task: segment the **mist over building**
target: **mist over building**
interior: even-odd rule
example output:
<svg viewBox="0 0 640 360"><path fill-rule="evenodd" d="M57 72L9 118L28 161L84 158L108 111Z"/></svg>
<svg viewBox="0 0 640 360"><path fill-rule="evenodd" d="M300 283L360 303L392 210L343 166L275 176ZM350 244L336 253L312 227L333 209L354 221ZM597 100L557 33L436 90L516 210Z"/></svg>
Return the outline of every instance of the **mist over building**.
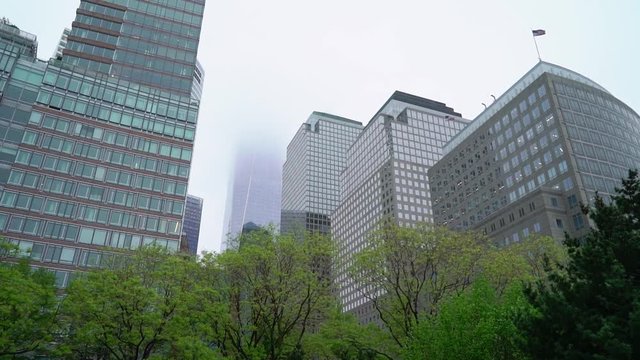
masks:
<svg viewBox="0 0 640 360"><path fill-rule="evenodd" d="M282 161L275 151L245 147L240 150L236 156L228 190L226 207L223 228L222 250L226 249L229 244L228 240L235 238L245 229L252 229L272 225L278 230L280 222L280 209L282 186Z"/></svg>

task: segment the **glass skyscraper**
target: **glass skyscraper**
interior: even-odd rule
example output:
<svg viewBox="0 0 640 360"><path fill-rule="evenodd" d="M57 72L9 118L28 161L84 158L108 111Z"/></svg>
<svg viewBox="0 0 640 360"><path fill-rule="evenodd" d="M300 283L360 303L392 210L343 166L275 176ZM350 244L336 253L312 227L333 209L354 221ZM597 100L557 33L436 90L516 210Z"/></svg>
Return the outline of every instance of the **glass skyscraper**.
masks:
<svg viewBox="0 0 640 360"><path fill-rule="evenodd" d="M568 69L540 61L445 147L446 155L428 171L431 180L435 222L457 229L474 229L483 231L501 245L522 241L532 233L541 233L562 240L566 233L575 237L583 236L589 229L589 221L582 211L580 204L592 204L597 193L607 201L628 174L628 169L640 169L640 116L598 84L586 77Z"/></svg>
<svg viewBox="0 0 640 360"><path fill-rule="evenodd" d="M282 163L280 157L266 150L250 149L243 149L236 156L231 182L228 191L222 243L222 250L226 249L228 245L236 244L233 240L230 244L227 240L232 240L240 234L247 224L249 229L262 226L274 225L277 229L280 222L281 197L282 185Z"/></svg>
<svg viewBox="0 0 640 360"><path fill-rule="evenodd" d="M433 222L427 170L441 158L443 145L462 129L466 127L469 121L443 103L401 92L396 91L370 121L346 153L346 164L340 178L340 201L332 216L332 236L336 244L338 253L335 263L336 285L344 311L352 312L363 322L374 322L379 320L373 307L362 294L364 290L354 283L348 273L355 254L367 246L367 235L384 220L391 221L401 226L411 226L423 222Z"/></svg>
<svg viewBox="0 0 640 360"><path fill-rule="evenodd" d="M65 286L71 273L78 268L106 266L118 255L110 249L135 249L144 244L155 244L173 250L180 249L182 225L199 103L192 91L196 65L195 57L202 18L204 0L134 0L86 1L82 0L60 60L40 61L1 31L0 49L0 134L0 235L18 245L24 255L29 255L35 266L47 267L55 272L58 285ZM35 46L35 36L23 35L22 39Z"/></svg>
<svg viewBox="0 0 640 360"><path fill-rule="evenodd" d="M340 193L340 174L344 170L347 151L359 135L363 128L360 122L329 114L318 112L313 112L297 132L287 148L287 157L283 169L281 233L294 232L300 230L304 230L330 234L331 222L330 216L338 205Z"/></svg>
<svg viewBox="0 0 640 360"><path fill-rule="evenodd" d="M106 0L100 1L82 0L68 37L66 47L63 51L62 63L82 67L142 85L164 89L174 94L185 96L191 95L192 81L196 66L196 59L205 0Z"/></svg>
<svg viewBox="0 0 640 360"><path fill-rule="evenodd" d="M187 195L186 202L183 224L183 236L181 244L183 250L188 252L193 255L197 254L203 205L203 199L192 195Z"/></svg>

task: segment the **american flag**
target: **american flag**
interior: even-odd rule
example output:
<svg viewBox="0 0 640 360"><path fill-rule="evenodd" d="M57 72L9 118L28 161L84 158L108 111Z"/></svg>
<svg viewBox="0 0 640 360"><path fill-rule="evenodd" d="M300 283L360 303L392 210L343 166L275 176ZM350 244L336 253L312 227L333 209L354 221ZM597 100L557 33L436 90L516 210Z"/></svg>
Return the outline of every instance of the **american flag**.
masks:
<svg viewBox="0 0 640 360"><path fill-rule="evenodd" d="M533 36L541 36L546 34L545 30L539 29L535 30L532 30Z"/></svg>

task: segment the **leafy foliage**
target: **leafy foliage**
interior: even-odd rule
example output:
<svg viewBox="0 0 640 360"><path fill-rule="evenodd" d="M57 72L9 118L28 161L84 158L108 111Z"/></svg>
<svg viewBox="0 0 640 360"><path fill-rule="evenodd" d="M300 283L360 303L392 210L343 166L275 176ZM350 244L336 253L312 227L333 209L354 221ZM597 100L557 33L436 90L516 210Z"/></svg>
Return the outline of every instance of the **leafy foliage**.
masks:
<svg viewBox="0 0 640 360"><path fill-rule="evenodd" d="M342 313L338 308L332 312L330 317L320 326L319 331L307 338L303 347L317 359L338 359L343 360L352 359L363 360L386 359L393 359L398 357L397 346L384 330L372 324L361 326L353 315Z"/></svg>
<svg viewBox="0 0 640 360"><path fill-rule="evenodd" d="M215 358L215 351L209 348L200 331L208 319L219 311L217 297L212 289L203 288L198 282L199 272L196 262L187 257L170 255L164 251L156 248L144 248L128 258L121 267L114 269L105 269L90 273L72 283L63 304L64 319L67 324L67 340L60 350L61 354L74 358L145 359L155 356L178 358Z"/></svg>
<svg viewBox="0 0 640 360"><path fill-rule="evenodd" d="M329 270L331 265L332 247L328 238L314 234L307 234L301 241L287 236L276 235L271 232L254 232L244 235L239 250L229 250L218 256L208 258L206 266L211 272L221 271L220 291L229 311L229 316L218 328L217 344L225 355L240 359L278 359L287 356L303 356L301 347L304 335L317 326L327 315L332 303L332 297L330 291L331 281Z"/></svg>
<svg viewBox="0 0 640 360"><path fill-rule="evenodd" d="M569 263L561 271L550 276L548 282L538 284L527 292L529 300L537 308L537 315L530 318L524 327L530 340L530 351L535 358L554 359L640 359L640 260L640 182L637 171L630 171L628 179L624 180L622 189L618 189L612 203L608 205L598 196L592 209L586 209L597 228L584 239L566 239L569 250Z"/></svg>
<svg viewBox="0 0 640 360"><path fill-rule="evenodd" d="M518 283L512 283L505 290L502 296L498 296L497 292L485 279L475 280L471 288L460 294L444 300L437 315L428 317L417 326L412 340L406 348L404 359L479 359L523 359L527 357L521 350L525 340L517 326L517 322L522 313L530 312L531 308L524 296Z"/></svg>
<svg viewBox="0 0 640 360"><path fill-rule="evenodd" d="M0 358L11 356L33 355L46 350L48 342L52 340L56 330L57 303L53 275L45 270L32 270L26 261L20 261L16 263L0 263ZM10 243L0 240L0 250L4 256L17 255L17 249Z"/></svg>
<svg viewBox="0 0 640 360"><path fill-rule="evenodd" d="M364 289L370 289L363 293L373 304L386 328L399 347L405 347L412 337L416 327L425 319L437 315L440 303L443 299L463 293L481 273L500 295L513 280L529 280L539 276L546 257L550 256L559 262L563 256L562 247L550 238L535 237L505 249L497 249L487 237L471 232L457 232L444 228L425 225L415 228L404 228L387 224L369 238L369 247L359 253L351 270L352 277Z"/></svg>

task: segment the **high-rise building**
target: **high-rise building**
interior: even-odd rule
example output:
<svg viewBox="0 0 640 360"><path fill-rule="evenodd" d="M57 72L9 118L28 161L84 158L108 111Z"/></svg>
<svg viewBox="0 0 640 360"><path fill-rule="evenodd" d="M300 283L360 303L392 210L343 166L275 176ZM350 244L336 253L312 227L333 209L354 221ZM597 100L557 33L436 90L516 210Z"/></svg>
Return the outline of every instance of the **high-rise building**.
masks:
<svg viewBox="0 0 640 360"><path fill-rule="evenodd" d="M572 236L581 237L589 227L588 218L582 213L580 205L592 203L597 191L606 201L627 175L628 169L640 167L640 118L637 113L613 96L605 89L586 77L565 68L545 62L539 62L449 143L445 147L445 156L428 171L431 181L435 222L457 229L480 229L501 245L521 241L531 233L541 233L563 239L565 232Z"/></svg>
<svg viewBox="0 0 640 360"><path fill-rule="evenodd" d="M62 58L63 63L103 73L138 84L163 89L174 94L189 96L191 92L193 79L196 67L196 59L205 0L155 0L151 1L109 0L81 0Z"/></svg>
<svg viewBox="0 0 640 360"><path fill-rule="evenodd" d="M187 189L199 103L191 97L195 53L205 0L105 1L86 1L82 0L61 60L38 61L28 52L14 50L21 47L0 37L0 79L3 88L0 108L0 235L18 245L25 255L30 255L34 265L48 268L55 272L58 286L65 286L71 273L78 268L105 266L118 255L110 249L135 249L144 244L155 244L173 250L179 250ZM22 36L35 48L35 36ZM177 68L190 70L189 75L175 74ZM173 85L164 86L169 79Z"/></svg>
<svg viewBox="0 0 640 360"><path fill-rule="evenodd" d="M287 156L283 170L281 233L293 232L298 230L319 232L329 234L331 225L330 216L338 205L340 193L339 177L344 168L347 149L351 146L362 130L362 123L337 116L319 112L313 112L297 132L287 148Z"/></svg>
<svg viewBox="0 0 640 360"><path fill-rule="evenodd" d="M7 18L0 18L0 38L3 42L5 48L10 45L16 46L16 52L27 57L35 58L37 54L37 49L38 45L37 38L35 35L21 30L16 26L12 24Z"/></svg>
<svg viewBox="0 0 640 360"><path fill-rule="evenodd" d="M369 232L375 229L383 220L392 221L401 226L410 226L422 222L432 222L432 215L427 170L441 158L444 144L466 126L468 121L443 103L396 91L369 122L347 153L345 168L340 179L341 189L340 202L332 216L332 234L337 246L337 261L335 265L336 283L344 311L353 312L363 322L377 321L377 315L371 305L362 295L362 291L348 275L348 267L352 264L353 255L367 246L366 238Z"/></svg>
<svg viewBox="0 0 640 360"><path fill-rule="evenodd" d="M183 236L181 243L183 249L193 255L197 254L203 205L203 199L192 195L188 194L186 200L183 224Z"/></svg>
<svg viewBox="0 0 640 360"><path fill-rule="evenodd" d="M62 33L60 39L52 57L54 59L62 60L63 51L67 46L67 40L69 35L71 31L71 29L67 28L65 28Z"/></svg>
<svg viewBox="0 0 640 360"><path fill-rule="evenodd" d="M222 242L222 251L236 242L227 242L236 238L248 223L258 227L272 225L277 228L280 222L280 209L282 185L282 163L280 157L268 150L248 149L243 149L236 156L231 182L228 190L224 224L224 230Z"/></svg>

